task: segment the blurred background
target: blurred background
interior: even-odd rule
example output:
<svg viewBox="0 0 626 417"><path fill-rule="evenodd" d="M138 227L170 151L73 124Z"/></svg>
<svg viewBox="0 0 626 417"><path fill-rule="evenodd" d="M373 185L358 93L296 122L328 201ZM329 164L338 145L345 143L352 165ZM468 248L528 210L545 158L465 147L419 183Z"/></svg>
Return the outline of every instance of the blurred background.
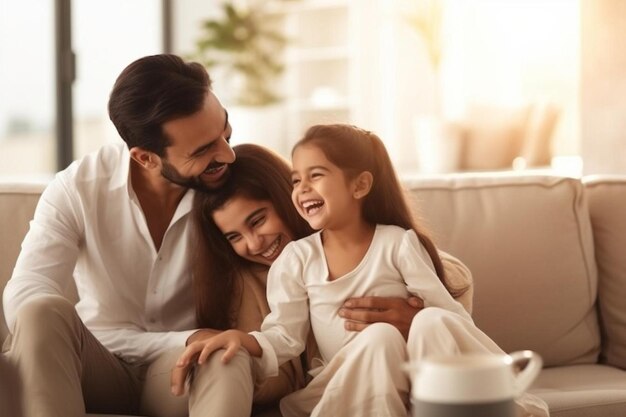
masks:
<svg viewBox="0 0 626 417"><path fill-rule="evenodd" d="M205 64L214 80L214 90L228 110L234 128L233 143L252 142L263 144L286 156L308 126L315 123L346 122L374 131L383 139L399 172L404 176L466 171L518 170L524 172L543 171L566 175L626 173L626 0L266 0L0 0L0 178L47 178L70 162L108 142L120 140L107 115L108 95L118 74L132 61L144 55L171 52Z"/></svg>

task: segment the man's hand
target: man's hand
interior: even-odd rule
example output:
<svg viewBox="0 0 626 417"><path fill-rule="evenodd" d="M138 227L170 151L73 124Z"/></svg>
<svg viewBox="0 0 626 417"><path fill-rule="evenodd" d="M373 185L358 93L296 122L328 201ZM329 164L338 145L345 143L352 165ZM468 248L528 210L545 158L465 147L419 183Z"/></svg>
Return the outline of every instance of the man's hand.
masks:
<svg viewBox="0 0 626 417"><path fill-rule="evenodd" d="M345 329L355 331L361 331L373 323L382 322L391 324L398 329L406 340L408 336L409 331L413 317L424 307L423 301L417 297L411 297L407 299L390 297L362 297L347 299L339 313L340 317L345 318Z"/></svg>

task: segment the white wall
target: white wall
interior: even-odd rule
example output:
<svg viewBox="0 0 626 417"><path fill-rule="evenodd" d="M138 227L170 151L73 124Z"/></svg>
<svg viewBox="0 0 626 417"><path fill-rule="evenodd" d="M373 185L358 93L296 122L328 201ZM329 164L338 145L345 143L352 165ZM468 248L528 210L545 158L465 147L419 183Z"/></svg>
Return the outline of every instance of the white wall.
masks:
<svg viewBox="0 0 626 417"><path fill-rule="evenodd" d="M580 154L579 88L580 72L579 7L578 0L443 0L445 7L443 30L444 51L442 65L438 74L431 67L423 40L407 23L406 14L415 3L408 0L348 0L358 11L353 24L356 32L354 50L359 66L350 76L357 88L352 122L374 131L384 139L397 167L401 170L415 165L416 148L414 126L416 118L425 114L441 115L447 119L458 119L463 117L467 105L474 102L496 105L519 105L542 101L552 101L562 110L555 134L553 150L554 155ZM199 21L216 11L218 3L200 0L181 0L175 3L175 28L174 51L183 54L190 53L199 32ZM212 74L216 80L215 91L223 99L227 97L227 85ZM320 22L321 31L326 22ZM436 98L441 91L441 99Z"/></svg>
<svg viewBox="0 0 626 417"><path fill-rule="evenodd" d="M584 174L626 174L626 2L622 0L582 0L582 68L581 97L582 153L584 161Z"/></svg>
<svg viewBox="0 0 626 417"><path fill-rule="evenodd" d="M579 125L580 36L579 9L578 0L552 0L538 1L516 0L476 0L470 1L448 0L450 14L446 29L448 36L448 59L452 61L445 66L446 101L449 113L453 116L466 104L478 102L511 106L540 101L554 102L561 110L561 116L555 133L553 151L555 155L580 154Z"/></svg>

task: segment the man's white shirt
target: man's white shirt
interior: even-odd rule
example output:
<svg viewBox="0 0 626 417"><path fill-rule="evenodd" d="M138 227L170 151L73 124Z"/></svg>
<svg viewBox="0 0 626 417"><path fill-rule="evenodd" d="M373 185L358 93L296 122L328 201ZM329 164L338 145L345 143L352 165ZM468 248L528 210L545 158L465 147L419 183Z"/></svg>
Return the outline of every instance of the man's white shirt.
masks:
<svg viewBox="0 0 626 417"><path fill-rule="evenodd" d="M184 346L185 341L195 330L196 325L191 284L190 256L190 214L194 193L190 189L182 198L164 236L160 249L156 250L138 199L130 182L130 156L125 143L107 145L97 152L85 157L58 174L42 194L11 278L2 294L8 329L13 330L17 309L27 301L45 294L63 294L66 287L75 279L80 300L76 306L79 316L102 344L115 354L130 362L153 360L162 352L171 348Z"/></svg>

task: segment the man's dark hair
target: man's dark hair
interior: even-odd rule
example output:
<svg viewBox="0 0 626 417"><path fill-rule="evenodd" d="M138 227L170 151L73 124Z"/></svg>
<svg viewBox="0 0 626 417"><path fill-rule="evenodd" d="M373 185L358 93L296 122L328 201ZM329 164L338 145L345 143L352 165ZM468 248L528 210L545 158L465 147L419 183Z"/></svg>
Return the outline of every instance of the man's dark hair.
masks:
<svg viewBox="0 0 626 417"><path fill-rule="evenodd" d="M162 129L163 124L173 119L190 115L202 109L205 98L211 87L211 80L204 67L197 63L186 63L179 56L168 54L161 54L141 58L128 65L118 77L111 93L108 106L109 116L123 140L127 143L129 149L137 146L162 156L170 142Z"/></svg>

